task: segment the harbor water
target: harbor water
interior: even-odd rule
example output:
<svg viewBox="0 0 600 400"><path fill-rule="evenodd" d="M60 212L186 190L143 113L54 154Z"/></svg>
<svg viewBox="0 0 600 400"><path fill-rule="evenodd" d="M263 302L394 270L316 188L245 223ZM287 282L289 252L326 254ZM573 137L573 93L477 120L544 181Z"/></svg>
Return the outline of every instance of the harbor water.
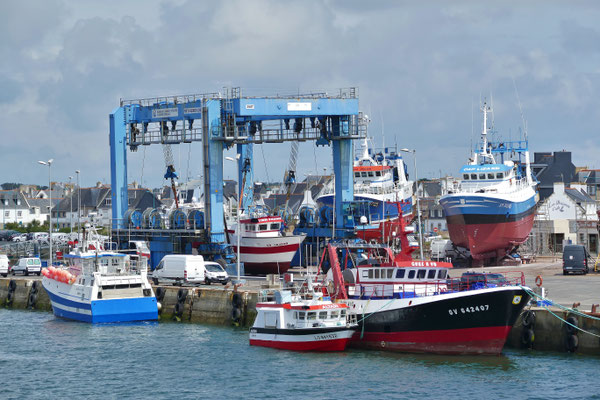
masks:
<svg viewBox="0 0 600 400"><path fill-rule="evenodd" d="M506 350L502 356L473 357L395 354L376 351L349 350L342 353L300 353L248 346L248 330L193 324L171 323L144 323L121 325L93 325L57 319L50 313L0 309L0 365L3 399L41 398L105 398L128 399L165 398L270 398L331 399L350 398L361 399L414 398L509 399L600 399L600 392L594 383L600 367L600 358L569 354Z"/></svg>

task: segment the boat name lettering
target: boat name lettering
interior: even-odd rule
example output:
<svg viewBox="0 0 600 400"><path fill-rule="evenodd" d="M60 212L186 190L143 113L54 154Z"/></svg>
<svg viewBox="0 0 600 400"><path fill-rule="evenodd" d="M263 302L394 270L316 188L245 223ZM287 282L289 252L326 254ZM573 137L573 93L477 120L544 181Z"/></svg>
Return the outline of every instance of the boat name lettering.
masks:
<svg viewBox="0 0 600 400"><path fill-rule="evenodd" d="M411 262L411 266L424 267L436 267L437 265L437 263L436 262L426 261L420 262L416 261L418 262Z"/></svg>
<svg viewBox="0 0 600 400"><path fill-rule="evenodd" d="M311 111L312 109L312 103L308 102L288 102L287 105L287 111Z"/></svg>
<svg viewBox="0 0 600 400"><path fill-rule="evenodd" d="M341 308L336 304L324 304L326 305L322 305L322 309L330 309Z"/></svg>
<svg viewBox="0 0 600 400"><path fill-rule="evenodd" d="M156 109L152 110L152 118L156 118L177 117L179 115L179 111L178 108L167 108L163 109Z"/></svg>
<svg viewBox="0 0 600 400"><path fill-rule="evenodd" d="M334 333L330 334L314 335L315 340L326 340L335 339L337 338L337 334Z"/></svg>
<svg viewBox="0 0 600 400"><path fill-rule="evenodd" d="M504 208L509 208L511 207L510 203L501 203L500 202L499 207Z"/></svg>
<svg viewBox="0 0 600 400"><path fill-rule="evenodd" d="M469 313L480 312L489 310L489 306L490 305L486 304L485 305L481 305L465 307L461 307L460 309L457 308L448 310L449 315L458 315L459 313L464 314Z"/></svg>

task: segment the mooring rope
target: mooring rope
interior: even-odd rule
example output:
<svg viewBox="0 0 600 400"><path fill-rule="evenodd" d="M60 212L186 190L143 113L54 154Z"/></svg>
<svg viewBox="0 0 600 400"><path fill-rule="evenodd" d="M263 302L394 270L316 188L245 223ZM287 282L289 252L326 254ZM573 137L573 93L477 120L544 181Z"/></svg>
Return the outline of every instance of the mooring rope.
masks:
<svg viewBox="0 0 600 400"><path fill-rule="evenodd" d="M530 289L524 286L518 285L518 286L530 295L538 298L542 300L542 307L546 309L552 315L566 324L578 330L596 337L600 338L600 335L592 332L590 332L575 325L570 323L555 313L546 306L544 302L548 302L556 307L568 312L582 317L600 321L600 318L596 317L583 313L578 310L557 304L556 304L550 300L539 295Z"/></svg>

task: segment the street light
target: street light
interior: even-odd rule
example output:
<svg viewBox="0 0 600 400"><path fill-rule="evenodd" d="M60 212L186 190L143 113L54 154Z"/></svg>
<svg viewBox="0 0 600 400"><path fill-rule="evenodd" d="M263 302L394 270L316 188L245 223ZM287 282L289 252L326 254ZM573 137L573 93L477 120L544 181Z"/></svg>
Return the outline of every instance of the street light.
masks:
<svg viewBox="0 0 600 400"><path fill-rule="evenodd" d="M51 165L54 159L51 159L47 161L38 161L39 164L48 166L49 176L49 218L49 258L48 267L52 266L52 227L51 212L52 208L51 189Z"/></svg>
<svg viewBox="0 0 600 400"><path fill-rule="evenodd" d="M236 228L237 246L237 254L236 258L237 266L237 284L241 283L240 268L240 242L241 234L240 211L242 200L243 189L241 186L242 182L238 182L238 186L240 187L239 194L238 203L236 212L237 222ZM239 172L241 169L240 160L242 155L238 153L235 159L231 157L227 156L225 157L228 161L237 162ZM239 181L239 175L237 180Z"/></svg>
<svg viewBox="0 0 600 400"><path fill-rule="evenodd" d="M70 233L72 234L73 231L72 226L72 200L73 194L72 185L72 181L73 177L71 176L69 176L69 185L71 190L70 193ZM71 238L68 240L72 240L72 238Z"/></svg>
<svg viewBox="0 0 600 400"><path fill-rule="evenodd" d="M80 188L79 178L80 170L76 170L78 191L78 205L77 209L78 215L77 220L78 226L77 231L78 235L77 239L78 243L80 239L79 234L80 236L80 225L81 227L80 218L80 213L81 215L80 208L81 208L80 195L81 195Z"/></svg>
<svg viewBox="0 0 600 400"><path fill-rule="evenodd" d="M416 153L416 149L401 148L400 151L414 154L413 155L415 175L415 182L417 206L417 211L419 230L419 235L420 257L422 261L424 259L423 252L422 226L421 225L421 214L419 201L418 186L417 170Z"/></svg>

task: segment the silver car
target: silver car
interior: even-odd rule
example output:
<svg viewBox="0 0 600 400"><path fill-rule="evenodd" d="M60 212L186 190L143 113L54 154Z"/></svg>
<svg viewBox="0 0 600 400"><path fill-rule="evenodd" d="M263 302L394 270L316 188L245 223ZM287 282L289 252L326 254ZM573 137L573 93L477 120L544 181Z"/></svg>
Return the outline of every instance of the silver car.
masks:
<svg viewBox="0 0 600 400"><path fill-rule="evenodd" d="M30 274L34 274L41 275L41 271L42 267L41 260L37 257L30 257L24 258L19 259L18 263L13 266L10 272L14 275L21 273L26 276Z"/></svg>

